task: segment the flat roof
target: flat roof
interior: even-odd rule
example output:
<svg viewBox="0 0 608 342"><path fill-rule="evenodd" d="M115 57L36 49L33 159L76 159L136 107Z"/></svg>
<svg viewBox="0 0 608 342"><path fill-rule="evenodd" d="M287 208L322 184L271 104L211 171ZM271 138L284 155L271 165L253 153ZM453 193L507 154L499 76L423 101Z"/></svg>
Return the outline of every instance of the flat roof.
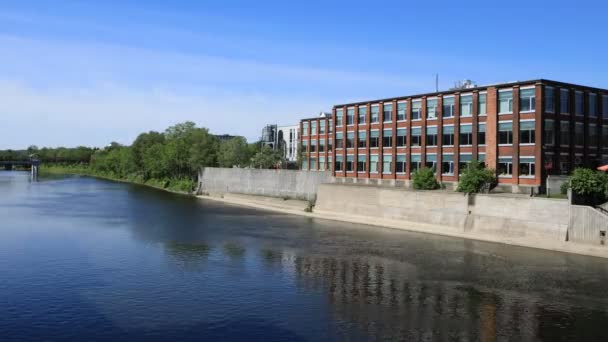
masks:
<svg viewBox="0 0 608 342"><path fill-rule="evenodd" d="M607 89L593 87L545 79L532 79L534 80L519 81L491 84L469 88L456 89L434 92L425 93L403 96L394 97L372 100L333 105L333 108L340 107L361 105L376 102L382 102L396 100L402 100L415 97L424 97L449 94L485 90L489 87L506 87L534 83L545 83L558 86L583 88L589 90L608 92ZM302 119L306 121L310 119Z"/></svg>

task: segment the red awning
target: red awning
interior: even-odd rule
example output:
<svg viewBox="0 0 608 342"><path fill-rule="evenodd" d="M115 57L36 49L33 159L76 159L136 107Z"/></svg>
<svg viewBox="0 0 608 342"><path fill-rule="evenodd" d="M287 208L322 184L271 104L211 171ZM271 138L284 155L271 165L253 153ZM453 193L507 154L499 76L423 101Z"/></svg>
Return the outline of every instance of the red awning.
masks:
<svg viewBox="0 0 608 342"><path fill-rule="evenodd" d="M608 172L608 165L603 165L605 166L601 166L597 168L598 170Z"/></svg>

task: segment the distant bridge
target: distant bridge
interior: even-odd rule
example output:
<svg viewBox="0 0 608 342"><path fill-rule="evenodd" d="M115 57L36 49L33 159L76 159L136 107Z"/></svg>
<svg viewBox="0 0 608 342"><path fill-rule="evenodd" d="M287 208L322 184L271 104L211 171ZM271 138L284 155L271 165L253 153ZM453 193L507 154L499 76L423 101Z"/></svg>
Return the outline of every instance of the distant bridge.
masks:
<svg viewBox="0 0 608 342"><path fill-rule="evenodd" d="M4 168L4 170L9 170L7 171L13 170L15 166L19 166L21 167L30 168L31 170L32 176L35 180L37 178L39 170L40 161L36 159L30 159L32 160L24 161L0 161L0 169Z"/></svg>

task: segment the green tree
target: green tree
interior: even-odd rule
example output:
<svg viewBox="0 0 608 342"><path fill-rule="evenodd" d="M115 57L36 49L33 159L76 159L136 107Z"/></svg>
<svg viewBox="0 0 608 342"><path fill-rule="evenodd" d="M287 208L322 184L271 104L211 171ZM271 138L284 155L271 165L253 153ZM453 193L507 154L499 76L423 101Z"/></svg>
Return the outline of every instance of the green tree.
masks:
<svg viewBox="0 0 608 342"><path fill-rule="evenodd" d="M266 169L280 166L283 160L283 154L279 151L274 150L267 146L264 146L261 151L255 154L252 159L252 166L256 168Z"/></svg>
<svg viewBox="0 0 608 342"><path fill-rule="evenodd" d="M458 192L471 193L477 193L481 191L485 185L493 186L497 183L495 171L490 169L486 169L484 163L475 160L467 164L466 168L461 174L457 189Z"/></svg>
<svg viewBox="0 0 608 342"><path fill-rule="evenodd" d="M593 196L598 195L603 195L606 191L606 176L601 172L585 168L576 168L569 180L570 187L575 194L585 196L589 195Z"/></svg>
<svg viewBox="0 0 608 342"><path fill-rule="evenodd" d="M229 168L234 166L241 167L249 165L252 155L250 151L249 147L245 139L241 137L237 137L223 142L220 145L218 157L218 163L220 167L227 167Z"/></svg>
<svg viewBox="0 0 608 342"><path fill-rule="evenodd" d="M413 185L414 189L421 190L431 190L438 189L440 186L438 182L435 177L434 171L430 168L425 167L418 170L414 173L412 181L413 181Z"/></svg>
<svg viewBox="0 0 608 342"><path fill-rule="evenodd" d="M148 132L140 134L135 140L131 146L135 164L140 169L142 173L145 173L143 158L147 150L153 146L160 144L160 145L164 144L165 140L165 136L161 133L153 131Z"/></svg>

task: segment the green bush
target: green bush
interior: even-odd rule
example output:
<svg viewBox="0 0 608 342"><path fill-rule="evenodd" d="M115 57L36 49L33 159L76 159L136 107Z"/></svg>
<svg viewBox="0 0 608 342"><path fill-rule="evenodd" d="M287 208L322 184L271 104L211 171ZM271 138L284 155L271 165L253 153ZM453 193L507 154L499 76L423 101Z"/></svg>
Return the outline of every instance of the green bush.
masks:
<svg viewBox="0 0 608 342"><path fill-rule="evenodd" d="M560 185L560 193L563 195L567 195L568 190L570 187L569 181L566 181Z"/></svg>
<svg viewBox="0 0 608 342"><path fill-rule="evenodd" d="M591 195L604 194L606 191L606 176L601 172L585 168L576 168L573 173L569 180L570 186L575 194L580 195Z"/></svg>
<svg viewBox="0 0 608 342"><path fill-rule="evenodd" d="M431 168L426 168L426 167L418 170L414 173L413 178L413 185L414 189L423 190L432 190L437 189L441 186L436 179L434 172Z"/></svg>
<svg viewBox="0 0 608 342"><path fill-rule="evenodd" d="M474 160L469 163L466 168L461 174L457 189L458 192L471 193L476 193L481 192L484 186L488 185L493 188L497 182L495 171L491 169L486 169L484 164Z"/></svg>

